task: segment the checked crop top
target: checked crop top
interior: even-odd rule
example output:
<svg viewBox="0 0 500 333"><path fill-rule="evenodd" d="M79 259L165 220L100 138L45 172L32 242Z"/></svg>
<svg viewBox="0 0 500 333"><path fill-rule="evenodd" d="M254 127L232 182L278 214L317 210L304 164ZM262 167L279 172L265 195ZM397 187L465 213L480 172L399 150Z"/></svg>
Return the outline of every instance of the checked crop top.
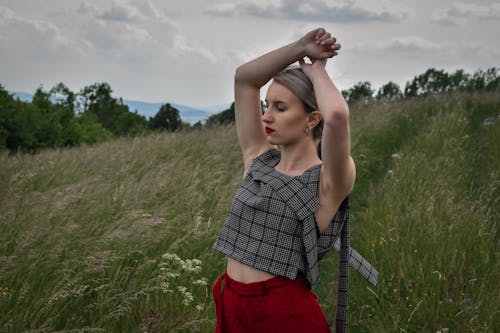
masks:
<svg viewBox="0 0 500 333"><path fill-rule="evenodd" d="M281 154L279 150L273 148L256 157L252 163L233 201L230 214L214 244L213 248L238 261L254 268L291 279L294 279L299 271L310 274L310 283L313 288L319 279L318 262L332 247L339 251L341 247L340 237L342 228L349 219L349 196L344 200L327 229L320 233L316 225L314 214L320 205L317 196L321 164L311 167L299 176L291 176L280 173L274 168L280 160ZM371 283L376 284L379 273L354 250L348 247L348 263Z"/></svg>

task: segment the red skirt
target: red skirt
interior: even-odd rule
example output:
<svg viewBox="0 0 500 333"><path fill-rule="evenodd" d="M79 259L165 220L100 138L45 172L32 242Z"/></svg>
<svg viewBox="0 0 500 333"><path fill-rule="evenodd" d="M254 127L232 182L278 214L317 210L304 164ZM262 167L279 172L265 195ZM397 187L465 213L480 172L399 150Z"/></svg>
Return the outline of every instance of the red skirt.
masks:
<svg viewBox="0 0 500 333"><path fill-rule="evenodd" d="M215 303L217 318L215 333L278 333L282 332L293 333L330 333L330 328L315 295L309 290L305 278L299 274L296 280L291 280L280 277L275 277L265 281L245 284L232 279L225 273L218 278L213 287L212 291Z"/></svg>

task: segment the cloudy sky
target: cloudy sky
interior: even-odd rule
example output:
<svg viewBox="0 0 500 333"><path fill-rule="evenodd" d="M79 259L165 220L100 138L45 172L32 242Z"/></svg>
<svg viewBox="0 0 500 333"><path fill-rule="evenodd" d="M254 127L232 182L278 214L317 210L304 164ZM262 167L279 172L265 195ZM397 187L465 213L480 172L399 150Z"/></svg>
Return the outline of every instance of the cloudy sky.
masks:
<svg viewBox="0 0 500 333"><path fill-rule="evenodd" d="M40 84L47 90L58 82L63 82L75 92L95 82L109 82L116 97L152 102L170 102L202 107L227 103L233 100L232 78L235 68L240 64L276 47L292 41L311 29L322 26L331 31L342 45L341 54L328 63L328 70L340 89L346 89L358 82L368 80L376 88L391 80L403 87L406 81L432 67L452 71L462 68L469 72L500 65L500 1L472 0L461 2L450 0L316 0L312 1L280 0L257 1L243 0L218 1L208 0L0 0L0 83L9 91L33 92Z"/></svg>

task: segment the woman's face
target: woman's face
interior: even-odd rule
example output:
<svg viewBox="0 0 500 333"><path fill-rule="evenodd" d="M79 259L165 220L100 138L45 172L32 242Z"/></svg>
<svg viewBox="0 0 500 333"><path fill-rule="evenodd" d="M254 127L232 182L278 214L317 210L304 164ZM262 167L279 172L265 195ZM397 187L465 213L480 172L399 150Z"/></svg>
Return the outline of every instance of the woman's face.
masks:
<svg viewBox="0 0 500 333"><path fill-rule="evenodd" d="M274 145L283 145L292 144L307 137L305 132L305 128L308 123L308 114L305 112L303 102L287 88L276 82L272 82L268 89L265 100L267 108L266 112L262 116L262 120L266 129L268 142Z"/></svg>

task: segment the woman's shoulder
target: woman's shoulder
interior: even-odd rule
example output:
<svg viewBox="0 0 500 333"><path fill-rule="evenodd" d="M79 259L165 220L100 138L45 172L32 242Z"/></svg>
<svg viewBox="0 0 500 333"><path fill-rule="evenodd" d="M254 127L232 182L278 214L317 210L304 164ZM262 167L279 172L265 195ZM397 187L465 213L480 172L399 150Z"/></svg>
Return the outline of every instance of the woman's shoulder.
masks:
<svg viewBox="0 0 500 333"><path fill-rule="evenodd" d="M243 155L244 167L245 170L244 175L245 176L250 168L256 160L260 160L265 163L272 159L279 158L280 153L276 146L270 145L266 145L261 148L253 153L248 153Z"/></svg>

